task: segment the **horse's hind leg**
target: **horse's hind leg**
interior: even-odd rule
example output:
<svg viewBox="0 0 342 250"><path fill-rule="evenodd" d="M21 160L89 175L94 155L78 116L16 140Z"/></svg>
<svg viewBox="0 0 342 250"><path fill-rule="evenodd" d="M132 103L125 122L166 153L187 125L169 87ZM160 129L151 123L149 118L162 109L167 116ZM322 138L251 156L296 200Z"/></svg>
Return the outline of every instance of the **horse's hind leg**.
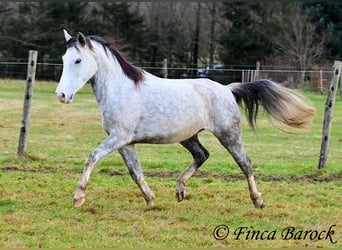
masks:
<svg viewBox="0 0 342 250"><path fill-rule="evenodd" d="M186 195L186 191L185 187L186 183L188 180L203 163L207 160L209 156L209 152L202 146L198 139L198 135L197 134L192 137L186 140L181 142L181 145L185 147L192 155L193 157L193 161L191 165L179 176L177 180L176 191L176 198L177 198L179 202L183 200L184 199Z"/></svg>
<svg viewBox="0 0 342 250"><path fill-rule="evenodd" d="M125 162L128 168L130 174L132 178L138 186L140 189L146 201L147 205L153 205L154 200L155 196L149 187L144 179L144 176L141 168L136 150L134 145L128 145L123 147L118 150Z"/></svg>
<svg viewBox="0 0 342 250"><path fill-rule="evenodd" d="M247 178L248 185L251 199L253 203L256 208L262 208L266 205L261 197L261 193L258 193L252 169L251 161L246 154L246 153L242 144L242 139L241 130L240 126L231 126L229 130L223 132L221 131L215 134L221 143L231 154L237 163L244 174Z"/></svg>

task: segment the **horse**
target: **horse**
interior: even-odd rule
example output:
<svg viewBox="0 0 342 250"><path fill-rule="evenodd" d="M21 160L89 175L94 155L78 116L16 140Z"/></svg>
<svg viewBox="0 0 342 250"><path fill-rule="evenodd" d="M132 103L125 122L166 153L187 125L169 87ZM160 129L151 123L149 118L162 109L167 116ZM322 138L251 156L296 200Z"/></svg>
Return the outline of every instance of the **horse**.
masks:
<svg viewBox="0 0 342 250"><path fill-rule="evenodd" d="M242 143L242 134L240 106L245 109L250 126L254 129L260 105L272 119L291 128L309 129L312 118L315 113L315 109L308 100L296 92L266 79L259 80L247 83L233 83L226 85L207 79L168 79L160 78L143 70L129 62L123 54L116 48L115 43L98 36L86 36L79 32L74 38L64 29L64 37L66 41L66 53L62 56L63 62L63 71L56 90L56 94L60 102L67 104L72 103L76 93L89 81L102 114L102 125L108 136L86 159L83 171L77 184L73 202L75 208L80 207L85 203L86 197L85 192L92 170L100 160L117 150L122 157L132 178L140 189L147 205L154 205L155 196L145 180L135 147L136 143L166 144L178 142L192 154L193 161L190 165L176 180L176 198L180 203L186 196L186 184L189 179L196 171L209 157L209 151L200 143L198 135L202 130L209 130L232 156L247 179L250 197L256 208L263 208L265 203L257 189L250 159L247 155Z"/></svg>

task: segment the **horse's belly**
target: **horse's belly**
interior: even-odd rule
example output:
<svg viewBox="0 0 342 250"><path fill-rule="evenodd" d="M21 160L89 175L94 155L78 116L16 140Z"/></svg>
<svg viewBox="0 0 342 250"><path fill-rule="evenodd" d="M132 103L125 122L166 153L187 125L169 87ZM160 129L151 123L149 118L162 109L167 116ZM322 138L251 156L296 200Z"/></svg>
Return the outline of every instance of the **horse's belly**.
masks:
<svg viewBox="0 0 342 250"><path fill-rule="evenodd" d="M181 122L171 121L167 121L159 123L154 123L152 122L143 126L138 126L134 132L133 143L147 143L164 144L177 142L184 141L205 128L204 122L200 119L195 119L195 121L190 122L189 119Z"/></svg>

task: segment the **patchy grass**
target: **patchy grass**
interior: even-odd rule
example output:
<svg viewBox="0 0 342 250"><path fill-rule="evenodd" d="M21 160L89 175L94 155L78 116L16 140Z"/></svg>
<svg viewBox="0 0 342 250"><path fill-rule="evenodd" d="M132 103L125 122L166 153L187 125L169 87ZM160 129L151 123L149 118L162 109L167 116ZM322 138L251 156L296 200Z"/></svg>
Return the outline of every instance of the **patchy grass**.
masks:
<svg viewBox="0 0 342 250"><path fill-rule="evenodd" d="M212 247L341 247L342 238L341 201L342 104L339 96L334 107L332 130L328 163L325 169L317 170L320 149L324 104L327 97L305 92L317 109L312 131L299 134L286 134L273 128L265 118L259 119L256 134L244 123L244 145L254 165L258 188L262 191L267 204L265 210L256 210L249 199L247 184L235 162L209 132L202 133L200 139L212 155L188 184L189 197L181 203L177 202L174 196L176 177L192 161L189 153L178 144L166 145L137 145L138 150L147 181L157 197L154 206L147 207L138 189L129 176L118 152L102 160L92 174L87 191L87 201L81 209L72 209L73 193L86 157L106 136L101 126L101 119L98 107L88 85L80 91L71 105L61 105L54 96L55 82L36 82L33 99L28 145L28 158L20 161L16 156L25 85L24 81L0 80L0 237L0 247ZM281 232L288 227L294 227L298 230L326 231L335 224L333 239L337 241L335 245L328 240L304 239L282 239ZM276 231L275 240L246 239L245 234L237 240L233 232L244 226L249 230ZM230 235L224 240L217 240L212 236L215 226L226 224L230 229Z"/></svg>

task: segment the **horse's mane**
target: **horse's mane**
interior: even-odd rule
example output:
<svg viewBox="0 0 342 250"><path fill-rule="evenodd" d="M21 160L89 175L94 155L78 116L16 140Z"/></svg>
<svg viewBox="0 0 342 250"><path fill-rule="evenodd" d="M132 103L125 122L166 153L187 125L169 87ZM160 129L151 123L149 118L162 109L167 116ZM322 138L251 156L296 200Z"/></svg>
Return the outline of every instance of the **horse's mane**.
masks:
<svg viewBox="0 0 342 250"><path fill-rule="evenodd" d="M100 37L96 36L90 36L86 37L86 42L90 49L93 49L93 44L92 46L91 41L94 41L102 45L107 55L107 52L106 47L117 60L126 76L130 79L133 80L136 85L140 84L143 79L144 81L144 71L141 69L133 65L129 62L127 60L122 54L115 46L114 42L112 41L108 41ZM77 39L73 38L71 38L67 43L67 47L69 47L76 44Z"/></svg>

